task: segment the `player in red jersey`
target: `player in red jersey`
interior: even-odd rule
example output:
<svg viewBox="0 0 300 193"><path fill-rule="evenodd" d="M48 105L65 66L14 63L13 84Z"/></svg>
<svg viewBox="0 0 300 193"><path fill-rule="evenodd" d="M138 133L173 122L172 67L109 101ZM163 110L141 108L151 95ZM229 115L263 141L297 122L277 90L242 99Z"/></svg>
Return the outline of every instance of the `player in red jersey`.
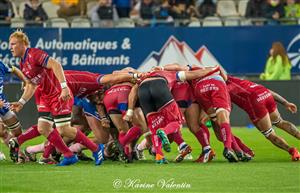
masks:
<svg viewBox="0 0 300 193"><path fill-rule="evenodd" d="M80 131L75 128L70 126L71 110L73 103L73 97L67 85L62 66L45 52L39 49L33 48L29 48L29 40L26 34L20 31L16 31L10 35L9 42L11 51L13 56L21 58L20 64L21 70L28 80L22 96L19 101L11 104L11 107L14 111L19 112L25 104L34 94L34 93L38 86L41 90L40 102L38 110L39 111L38 128L39 132L45 136L64 156L64 159L57 165L60 166L70 165L75 163L79 160L67 147L60 136L57 130L51 128L55 121L58 130L63 136L81 143L93 152L93 156L95 157L96 165L100 165L103 160L103 144L99 144L98 146L89 139ZM14 145L12 142L11 147L12 149Z"/></svg>
<svg viewBox="0 0 300 193"><path fill-rule="evenodd" d="M74 96L81 98L94 93L95 91L102 90L105 84L114 84L119 82L131 80L133 76L129 74L117 75L119 76L109 74L103 75L95 73L84 71L78 71L66 70L65 73L67 84L71 91ZM39 135L39 132L34 127L27 132L18 137L14 142L20 145L27 140L31 139ZM41 102L40 97L42 93L40 88L35 91L35 95L37 106L39 107ZM93 131L96 135L101 133L105 133L102 127L93 127ZM101 138L100 135L96 137ZM68 141L72 141L70 138ZM48 146L52 146L51 144Z"/></svg>
<svg viewBox="0 0 300 193"><path fill-rule="evenodd" d="M230 97L227 91L226 85L223 76L227 76L222 72L222 68L220 71L213 71L212 73L208 73L205 77L191 80L191 85L193 89L194 96L199 104L212 120L216 122L219 127L219 132L221 135L224 146L223 156L230 162L236 162L239 160L234 153L232 148L233 140L230 123L229 117L231 109ZM178 64L171 64L164 66L164 70L172 70L190 72L201 69L200 67L182 66Z"/></svg>
<svg viewBox="0 0 300 193"><path fill-rule="evenodd" d="M172 94L177 103L180 108L181 112L185 115L185 119L187 123L187 125L190 130L195 136L201 145L202 147L202 152L196 162L203 163L209 162L210 161L214 158L215 154L214 150L211 149L210 142L210 134L207 127L202 123L199 121L200 113L200 109L198 104L197 104L193 95L193 91L188 82L177 82L173 88L172 90Z"/></svg>
<svg viewBox="0 0 300 193"><path fill-rule="evenodd" d="M156 152L156 161L159 163L166 163L165 159L162 152L162 145L164 150L168 152L170 151L170 143L168 139L167 135L178 132L183 122L183 118L181 113L170 91L174 86L177 81L183 81L201 77L212 71L217 71L220 69L207 69L203 70L187 72L181 71L180 72L160 71L153 71L149 73L143 78L138 82L138 98L144 114L146 117L150 130L152 134L152 142Z"/></svg>
<svg viewBox="0 0 300 193"><path fill-rule="evenodd" d="M118 138L121 145L120 150L121 153L124 148L127 158L121 155L121 158L126 161L131 161L132 155L134 152L131 147L134 143L141 135L147 131L147 126L146 121L144 117L140 108L133 108L128 111L131 111L133 116L132 125L127 121L123 119L123 117L128 109L128 97L133 85L131 82L124 82L119 84L114 85L105 91L104 95L103 102L110 117L113 123L119 131L119 135ZM139 72L132 68L126 68L119 71L112 72L117 76L121 74L136 73Z"/></svg>
<svg viewBox="0 0 300 193"><path fill-rule="evenodd" d="M228 76L227 85L230 95L232 102L233 102L245 111L246 111L249 116L251 120L263 135L275 145L280 148L288 152L292 156L292 160L296 161L300 159L300 154L297 149L289 146L285 140L277 135L272 127L272 124L284 130L293 136L297 137L299 140L300 133L296 126L289 122L282 119L276 105L274 98L279 102L284 105L287 109L293 113L297 113L297 108L294 104L289 102L285 99L276 93L267 89L263 86L247 80L243 80L232 76Z"/></svg>

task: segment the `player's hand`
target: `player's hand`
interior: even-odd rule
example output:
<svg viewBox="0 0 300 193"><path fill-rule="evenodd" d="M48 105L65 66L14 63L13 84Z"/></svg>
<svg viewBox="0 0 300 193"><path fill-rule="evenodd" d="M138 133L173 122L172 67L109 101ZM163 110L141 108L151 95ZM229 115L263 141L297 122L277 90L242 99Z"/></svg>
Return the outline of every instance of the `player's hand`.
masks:
<svg viewBox="0 0 300 193"><path fill-rule="evenodd" d="M66 87L62 89L61 94L59 98L59 99L63 99L61 100L66 101L70 99L71 98L70 91L68 87Z"/></svg>
<svg viewBox="0 0 300 193"><path fill-rule="evenodd" d="M287 110L294 114L297 113L297 106L293 103L288 103L290 102L286 103L285 107L286 107Z"/></svg>
<svg viewBox="0 0 300 193"><path fill-rule="evenodd" d="M20 102L13 102L11 103L10 104L10 110L14 111L15 112L20 112L22 110L23 106Z"/></svg>
<svg viewBox="0 0 300 193"><path fill-rule="evenodd" d="M110 127L110 121L105 117L103 118L101 118L101 121L100 119L102 127L105 128L109 129Z"/></svg>
<svg viewBox="0 0 300 193"><path fill-rule="evenodd" d="M131 113L128 113L128 110L124 116L123 115L123 120L127 121L128 122L132 122L133 120L133 113L131 116Z"/></svg>
<svg viewBox="0 0 300 193"><path fill-rule="evenodd" d="M138 78L141 79L142 79L148 76L148 73L143 72L139 72L141 73L138 73Z"/></svg>
<svg viewBox="0 0 300 193"><path fill-rule="evenodd" d="M156 66L151 69L153 71L160 71L164 70L163 67L159 66Z"/></svg>

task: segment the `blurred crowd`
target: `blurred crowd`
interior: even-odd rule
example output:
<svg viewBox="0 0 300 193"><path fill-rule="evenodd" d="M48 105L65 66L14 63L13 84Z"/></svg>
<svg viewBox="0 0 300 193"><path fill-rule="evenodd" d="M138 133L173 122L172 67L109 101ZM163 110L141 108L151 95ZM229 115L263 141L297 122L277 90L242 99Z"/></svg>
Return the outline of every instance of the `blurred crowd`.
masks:
<svg viewBox="0 0 300 193"><path fill-rule="evenodd" d="M0 0L0 20L8 22L18 14L27 21L33 21L33 23L37 24L41 23L49 18L47 14L47 9L53 9L52 5L57 7L56 13L58 18L67 18L79 16L82 17L87 17L94 22L104 20L112 20L114 21L123 18L139 19L149 21L154 20L158 20L166 22L171 22L175 20L189 20L202 19L208 17L220 17L224 16L218 11L219 2L222 1L233 2L238 10L239 1L246 1L244 0L159 0L100 0L96 1L86 0L29 0L25 2L23 7L19 9L13 4L19 4L18 0ZM300 3L296 0L249 0L246 4L244 15L235 15L247 18L261 18L265 20L261 21L256 21L255 24L262 24L262 22L270 24L277 24L284 18L300 18ZM293 24L293 21L289 21L285 23ZM47 2L47 6L44 6L45 2Z"/></svg>

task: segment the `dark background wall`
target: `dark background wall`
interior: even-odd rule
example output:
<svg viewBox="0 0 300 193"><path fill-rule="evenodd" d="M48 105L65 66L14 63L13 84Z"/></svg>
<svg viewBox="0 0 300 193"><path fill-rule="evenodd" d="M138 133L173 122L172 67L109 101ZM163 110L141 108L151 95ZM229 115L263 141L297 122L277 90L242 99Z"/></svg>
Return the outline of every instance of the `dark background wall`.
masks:
<svg viewBox="0 0 300 193"><path fill-rule="evenodd" d="M290 81L272 81L268 82L264 81L257 81L257 83L262 84L268 88L275 91L290 101L294 103L298 106L299 110L297 114L293 114L289 113L286 109L279 104L278 105L279 110L283 118L287 119L297 125L300 125L300 80L292 80ZM25 129L32 125L37 123L37 112L35 104L33 99L27 103L22 111L18 115L22 123L24 129ZM231 122L233 126L245 126L251 123L248 118L247 114L240 109L236 106L234 106L231 116ZM20 89L21 88L20 84L7 84L4 89L7 97L9 101L17 101L20 97L22 93Z"/></svg>

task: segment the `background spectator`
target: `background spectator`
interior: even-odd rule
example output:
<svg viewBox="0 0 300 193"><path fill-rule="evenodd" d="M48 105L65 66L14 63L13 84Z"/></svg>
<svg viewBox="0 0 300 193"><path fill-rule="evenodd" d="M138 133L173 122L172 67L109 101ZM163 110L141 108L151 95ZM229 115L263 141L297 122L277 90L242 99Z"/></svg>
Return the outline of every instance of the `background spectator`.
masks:
<svg viewBox="0 0 300 193"><path fill-rule="evenodd" d="M265 0L249 0L247 4L246 10L245 17L250 18L257 18L264 17L264 7L266 3Z"/></svg>
<svg viewBox="0 0 300 193"><path fill-rule="evenodd" d="M170 5L168 0L162 0L161 4L155 9L155 14L154 12L155 18L156 18L160 20L174 21L173 20L172 15L174 14L172 10L172 9L171 5Z"/></svg>
<svg viewBox="0 0 300 193"><path fill-rule="evenodd" d="M42 22L47 20L48 18L48 17L45 11L42 6L42 3L38 0L28 0L30 1L26 2L24 12L24 19L29 22L25 24L27 25L25 26L42 26Z"/></svg>
<svg viewBox="0 0 300 193"><path fill-rule="evenodd" d="M260 74L260 79L265 80L290 80L291 78L291 64L285 49L281 42L274 42L271 49L270 50L270 55L267 61L264 73Z"/></svg>
<svg viewBox="0 0 300 193"><path fill-rule="evenodd" d="M267 0L267 3L264 8L264 17L268 19L268 24L273 25L279 24L280 22L279 23L280 18L284 17L285 13L284 11L284 7L280 0Z"/></svg>
<svg viewBox="0 0 300 193"><path fill-rule="evenodd" d="M131 14L130 14L132 18L140 18L144 20L148 20L153 19L154 15L155 5L153 1L154 0L141 0L141 1L137 3L131 12Z"/></svg>
<svg viewBox="0 0 300 193"><path fill-rule="evenodd" d="M216 12L216 4L212 1L214 0L205 0L199 5L198 10L200 17L200 18L204 18L208 16L215 16Z"/></svg>
<svg viewBox="0 0 300 193"><path fill-rule="evenodd" d="M190 6L195 6L195 4L194 0L169 0L169 4L172 6L178 6L176 5L184 3L188 9Z"/></svg>
<svg viewBox="0 0 300 193"><path fill-rule="evenodd" d="M84 16L86 12L86 4L85 0L53 0L51 1L55 4L58 4L60 7L57 12L58 16L58 17L65 18L66 18L74 16Z"/></svg>
<svg viewBox="0 0 300 193"><path fill-rule="evenodd" d="M174 21L173 17L174 13L171 5L170 5L168 0L162 0L160 5L156 6L156 8L154 12L154 16L156 20L153 22L153 26L172 26L174 25Z"/></svg>
<svg viewBox="0 0 300 193"><path fill-rule="evenodd" d="M125 18L123 17L127 18L129 17L132 5L132 1L130 0L113 0L113 6L114 4L117 10L118 14L118 16L121 18Z"/></svg>
<svg viewBox="0 0 300 193"><path fill-rule="evenodd" d="M14 14L12 5L10 1L8 0L0 0L0 25L9 25L10 23L11 18L14 17Z"/></svg>
<svg viewBox="0 0 300 193"><path fill-rule="evenodd" d="M99 0L97 5L91 9L88 15L90 17L94 27L111 27L115 26L113 24L114 21L118 20L118 16L117 12L115 8L109 0Z"/></svg>
<svg viewBox="0 0 300 193"><path fill-rule="evenodd" d="M285 7L284 6L285 12L285 18L291 19L300 18L300 6L299 4L294 1L296 0L287 0L287 3ZM288 21L287 24L297 24L297 20L293 21Z"/></svg>

